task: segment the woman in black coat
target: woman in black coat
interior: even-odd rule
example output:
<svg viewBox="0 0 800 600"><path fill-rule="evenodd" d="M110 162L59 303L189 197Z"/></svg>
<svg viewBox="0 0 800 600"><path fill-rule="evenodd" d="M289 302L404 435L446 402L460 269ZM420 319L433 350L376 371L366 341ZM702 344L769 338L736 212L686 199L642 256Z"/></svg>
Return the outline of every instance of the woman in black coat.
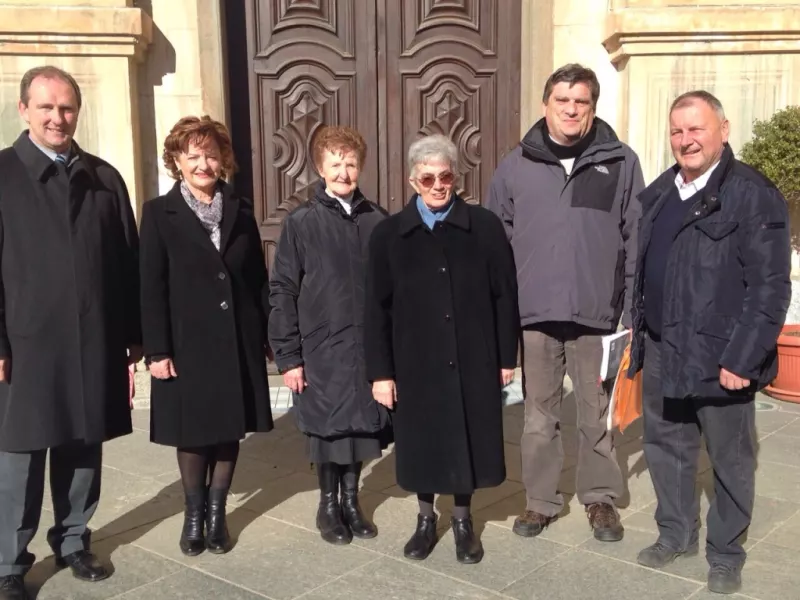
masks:
<svg viewBox="0 0 800 600"><path fill-rule="evenodd" d="M366 145L360 133L346 127L327 127L316 136L313 145L314 162L323 179L318 184L313 198L285 218L272 269L269 337L277 365L293 395L293 405L299 429L308 437L308 457L316 466L321 494L317 517L317 526L324 540L333 544L348 544L353 537L368 538L376 536L378 531L361 512L357 496L362 462L380 457L389 440L388 415L385 409L374 402L364 368L363 319L368 240L373 228L387 216L382 209L365 198L356 185L366 154Z"/></svg>
<svg viewBox="0 0 800 600"><path fill-rule="evenodd" d="M513 379L519 336L516 277L512 254L500 220L487 209L467 204L452 191L459 162L456 147L446 136L434 135L415 141L409 149L409 181L417 193L403 210L377 226L370 242L365 328L367 375L373 383L373 395L380 404L394 410L393 418L398 485L417 494L420 508L417 529L405 547L405 557L418 560L426 559L436 542L436 516L433 509L434 493L455 495L455 507L452 520L458 562L479 563L484 553L474 533L469 508L474 489L499 485L505 478L501 388Z"/></svg>
<svg viewBox="0 0 800 600"><path fill-rule="evenodd" d="M266 432L273 428L266 369L268 305L268 280L260 237L250 200L238 197L222 179L236 169L230 138L225 126L208 118L185 117L175 125L164 143L163 163L178 183L165 195L144 204L140 232L140 261L143 344L152 377L151 400L151 441L176 448L186 503L185 521L179 545L184 554L195 556L205 549L217 554L227 552L231 545L225 521L225 505L239 451L239 442L249 432Z"/></svg>

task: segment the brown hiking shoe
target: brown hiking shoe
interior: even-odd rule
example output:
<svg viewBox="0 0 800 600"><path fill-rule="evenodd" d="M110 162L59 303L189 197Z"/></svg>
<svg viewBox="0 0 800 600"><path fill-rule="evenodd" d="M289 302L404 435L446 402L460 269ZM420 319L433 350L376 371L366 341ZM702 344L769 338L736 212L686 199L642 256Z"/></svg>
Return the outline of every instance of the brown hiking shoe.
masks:
<svg viewBox="0 0 800 600"><path fill-rule="evenodd" d="M534 511L526 510L523 514L516 518L512 530L516 534L523 537L535 537L542 533L547 526L557 519L557 517L549 517Z"/></svg>
<svg viewBox="0 0 800 600"><path fill-rule="evenodd" d="M593 530L595 539L606 542L620 541L623 537L624 529L620 521L619 516L613 506L603 503L595 503L586 506L586 510L589 522Z"/></svg>

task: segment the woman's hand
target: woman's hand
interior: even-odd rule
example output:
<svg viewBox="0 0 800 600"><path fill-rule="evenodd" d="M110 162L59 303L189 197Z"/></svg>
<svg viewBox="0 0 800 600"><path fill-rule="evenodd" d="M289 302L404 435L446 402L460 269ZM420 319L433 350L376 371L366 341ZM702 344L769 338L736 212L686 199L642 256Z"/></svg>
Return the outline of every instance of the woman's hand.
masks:
<svg viewBox="0 0 800 600"><path fill-rule="evenodd" d="M149 366L152 376L160 380L166 380L177 376L174 364L171 358L166 358L158 361L151 362Z"/></svg>
<svg viewBox="0 0 800 600"><path fill-rule="evenodd" d="M503 387L507 386L514 380L515 370L513 369L501 369L501 383Z"/></svg>
<svg viewBox="0 0 800 600"><path fill-rule="evenodd" d="M375 400L382 405L389 409L393 408L397 400L396 395L396 389L394 380L378 380L372 383L372 393Z"/></svg>
<svg viewBox="0 0 800 600"><path fill-rule="evenodd" d="M304 370L303 366L299 366L286 371L283 375L284 384L293 392L298 394L302 393L307 385L304 375Z"/></svg>

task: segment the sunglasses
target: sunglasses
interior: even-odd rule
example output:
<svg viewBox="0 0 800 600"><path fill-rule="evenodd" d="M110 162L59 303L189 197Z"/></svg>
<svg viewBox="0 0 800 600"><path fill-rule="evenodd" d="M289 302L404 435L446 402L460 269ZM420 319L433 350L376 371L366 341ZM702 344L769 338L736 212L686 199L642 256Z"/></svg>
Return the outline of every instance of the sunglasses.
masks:
<svg viewBox="0 0 800 600"><path fill-rule="evenodd" d="M418 178L417 179L418 183L425 188L431 188L437 179L444 185L447 186L452 185L455 179L455 175L450 172L445 172L437 175L431 174L425 174Z"/></svg>

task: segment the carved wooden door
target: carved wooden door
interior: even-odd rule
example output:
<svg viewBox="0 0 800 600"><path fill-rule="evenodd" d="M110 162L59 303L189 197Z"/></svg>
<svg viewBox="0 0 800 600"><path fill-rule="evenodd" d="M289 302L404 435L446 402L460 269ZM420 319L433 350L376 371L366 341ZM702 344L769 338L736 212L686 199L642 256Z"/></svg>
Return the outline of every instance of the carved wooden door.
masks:
<svg viewBox="0 0 800 600"><path fill-rule="evenodd" d="M394 213L402 207L410 193L405 157L408 146L417 136L435 132L450 135L461 151L462 169L459 192L472 201L480 201L500 157L519 141L520 0L246 0L250 67L251 132L253 151L253 188L262 235L271 264L283 217L309 197L318 178L309 156L309 140L323 123L355 126L366 139L369 149L360 184L366 195Z"/></svg>
<svg viewBox="0 0 800 600"><path fill-rule="evenodd" d="M378 33L385 36L386 56L387 113L402 117L388 119L384 142L387 148L388 162L381 172L388 174L389 207L393 211L400 210L412 192L407 182L408 175L405 154L410 144L421 135L444 133L455 142L460 154L460 178L457 191L468 201L479 202L486 190L499 159L519 142L521 2L517 0L386 0L379 6L379 20L388 24L384 31Z"/></svg>

